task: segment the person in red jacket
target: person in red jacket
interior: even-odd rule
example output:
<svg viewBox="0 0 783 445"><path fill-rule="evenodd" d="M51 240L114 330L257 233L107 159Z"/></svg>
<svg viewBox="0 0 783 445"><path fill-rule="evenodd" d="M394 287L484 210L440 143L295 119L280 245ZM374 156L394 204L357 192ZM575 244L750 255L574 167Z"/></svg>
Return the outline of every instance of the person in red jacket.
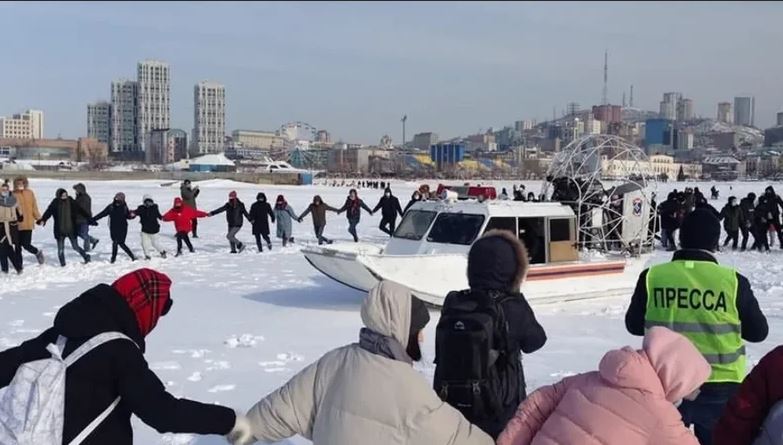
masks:
<svg viewBox="0 0 783 445"><path fill-rule="evenodd" d="M175 198L173 208L166 212L163 216L163 221L174 222L176 232L177 248L176 258L182 254L182 244L184 242L192 254L194 250L188 235L191 231L193 227L193 221L197 218L209 217L208 213L194 209L188 206L183 205L182 198Z"/></svg>
<svg viewBox="0 0 783 445"><path fill-rule="evenodd" d="M781 417L783 404L779 403L783 400L783 346L779 346L765 355L744 380L736 394L729 401L713 432L713 445L744 445L773 443L780 443L776 441L765 441L762 436L774 430L778 431L777 437L780 441Z"/></svg>

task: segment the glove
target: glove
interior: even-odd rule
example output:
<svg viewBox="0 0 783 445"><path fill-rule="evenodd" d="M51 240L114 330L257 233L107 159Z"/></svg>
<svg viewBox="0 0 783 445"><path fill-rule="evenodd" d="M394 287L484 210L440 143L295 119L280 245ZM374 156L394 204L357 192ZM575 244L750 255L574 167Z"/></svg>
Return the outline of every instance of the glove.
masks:
<svg viewBox="0 0 783 445"><path fill-rule="evenodd" d="M256 441L255 437L253 437L250 422L245 416L237 412L236 417L235 424L233 428L226 437L227 441L233 445L249 445L255 443Z"/></svg>
<svg viewBox="0 0 783 445"><path fill-rule="evenodd" d="M298 218L298 222L301 223L303 222L303 218Z"/></svg>
<svg viewBox="0 0 783 445"><path fill-rule="evenodd" d="M36 224L40 226L45 226L46 222L40 219L36 221Z"/></svg>
<svg viewBox="0 0 783 445"><path fill-rule="evenodd" d="M97 221L93 220L90 220L89 223L90 226L97 226L99 225Z"/></svg>

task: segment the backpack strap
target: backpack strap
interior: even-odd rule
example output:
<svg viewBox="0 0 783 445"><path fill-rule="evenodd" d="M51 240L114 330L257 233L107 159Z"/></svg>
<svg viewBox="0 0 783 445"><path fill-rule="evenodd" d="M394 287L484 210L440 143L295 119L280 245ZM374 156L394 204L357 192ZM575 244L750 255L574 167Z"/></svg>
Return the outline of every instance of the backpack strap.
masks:
<svg viewBox="0 0 783 445"><path fill-rule="evenodd" d="M114 401L85 428L72 440L67 445L80 445L103 421L107 418L120 402L121 397L118 396Z"/></svg>
<svg viewBox="0 0 783 445"><path fill-rule="evenodd" d="M70 354L64 359L66 366L70 366L92 350L101 345L112 340L122 339L130 341L135 345L135 342L125 335L118 332L105 332L107 333L102 333L91 338ZM58 338L58 346L60 340Z"/></svg>

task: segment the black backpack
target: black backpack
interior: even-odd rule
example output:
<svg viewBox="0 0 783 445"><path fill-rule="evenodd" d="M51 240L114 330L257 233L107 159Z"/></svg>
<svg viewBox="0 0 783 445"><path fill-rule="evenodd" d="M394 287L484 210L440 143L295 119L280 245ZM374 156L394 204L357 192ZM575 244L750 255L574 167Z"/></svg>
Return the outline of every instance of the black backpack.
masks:
<svg viewBox="0 0 783 445"><path fill-rule="evenodd" d="M519 355L508 350L508 325L502 306L507 296L463 291L449 296L436 329L436 367L434 381L434 389L441 399L457 409L470 421L495 418L502 414L509 386L503 379L502 371L508 361Z"/></svg>

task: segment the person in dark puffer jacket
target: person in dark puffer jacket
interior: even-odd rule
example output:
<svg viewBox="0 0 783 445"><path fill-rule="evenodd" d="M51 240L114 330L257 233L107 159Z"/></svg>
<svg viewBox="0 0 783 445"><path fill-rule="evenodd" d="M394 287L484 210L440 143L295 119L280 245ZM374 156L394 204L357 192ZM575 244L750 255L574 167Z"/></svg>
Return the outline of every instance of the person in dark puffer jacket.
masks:
<svg viewBox="0 0 783 445"><path fill-rule="evenodd" d="M97 221L109 215L109 225L112 244L111 264L115 263L118 252L118 248L121 248L129 257L132 261L136 260L135 256L125 243L127 238L128 224L128 220L133 217L125 201L125 194L120 192L115 195L113 202L102 211L89 220L90 225L97 225Z"/></svg>
<svg viewBox="0 0 783 445"><path fill-rule="evenodd" d="M130 445L134 442L130 414L134 414L146 424L161 432L227 435L244 422L233 410L225 407L176 398L168 392L144 359L145 338L172 306L170 292L171 280L166 275L150 269L139 269L121 277L111 285L100 284L86 291L60 309L55 318L54 325L39 336L16 347L0 353L0 388L7 386L14 376L18 367L24 363L49 357L47 345L55 343L59 335L66 336L65 357L95 335L108 332L119 332L129 337L133 342L121 339L111 341L95 349L68 368L66 376L63 442L67 444L120 395L121 402L111 413L85 440L81 445Z"/></svg>
<svg viewBox="0 0 783 445"><path fill-rule="evenodd" d="M504 391L501 414L494 418L468 419L494 438L498 437L514 414L518 406L526 396L526 386L520 352L528 354L536 351L543 347L547 339L545 331L536 319L531 307L520 290L529 266L528 254L524 246L510 231L494 230L487 233L473 244L469 253L467 273L470 290L450 292L445 299L442 311L446 311L449 307L467 299L479 303L487 299L499 300L508 325L508 358L498 370ZM436 392L439 385L439 369L436 365L435 376L435 384Z"/></svg>
<svg viewBox="0 0 783 445"><path fill-rule="evenodd" d="M740 208L736 197L730 196L727 204L726 204L720 212L720 218L723 222L724 229L727 235L723 244L724 248L732 241L732 249L735 250L738 248L740 227L744 227L745 223L742 210Z"/></svg>
<svg viewBox="0 0 783 445"><path fill-rule="evenodd" d="M240 231L243 225L243 218L247 218L249 222L252 220L246 209L245 204L239 200L236 191L229 192L229 200L221 207L210 212L210 216L212 216L225 212L228 229L226 237L230 245L230 253L240 253L245 249L245 245L236 238L236 234Z"/></svg>
<svg viewBox="0 0 783 445"><path fill-rule="evenodd" d="M87 192L84 183L79 183L73 186L76 195L74 200L84 211L84 216L78 212L75 217L76 231L76 235L84 241L83 251L89 252L95 248L99 241L99 239L92 237L89 233L90 224L90 219L92 216L92 205L90 196Z"/></svg>
<svg viewBox="0 0 783 445"><path fill-rule="evenodd" d="M252 225L252 230L259 253L263 252L263 246L261 240L262 236L270 251L272 248L272 244L269 236L270 232L269 221L270 217L272 223L275 223L275 214L267 200L266 195L262 192L257 193L256 201L251 206L249 213L250 220Z"/></svg>
<svg viewBox="0 0 783 445"><path fill-rule="evenodd" d="M143 205L137 207L131 214L132 218L139 217L141 226L141 242L143 251L146 259L151 260L150 254L153 249L160 254L162 258L166 259L166 252L159 244L160 221L162 217L158 206L154 201L151 195L145 194L143 197Z"/></svg>

